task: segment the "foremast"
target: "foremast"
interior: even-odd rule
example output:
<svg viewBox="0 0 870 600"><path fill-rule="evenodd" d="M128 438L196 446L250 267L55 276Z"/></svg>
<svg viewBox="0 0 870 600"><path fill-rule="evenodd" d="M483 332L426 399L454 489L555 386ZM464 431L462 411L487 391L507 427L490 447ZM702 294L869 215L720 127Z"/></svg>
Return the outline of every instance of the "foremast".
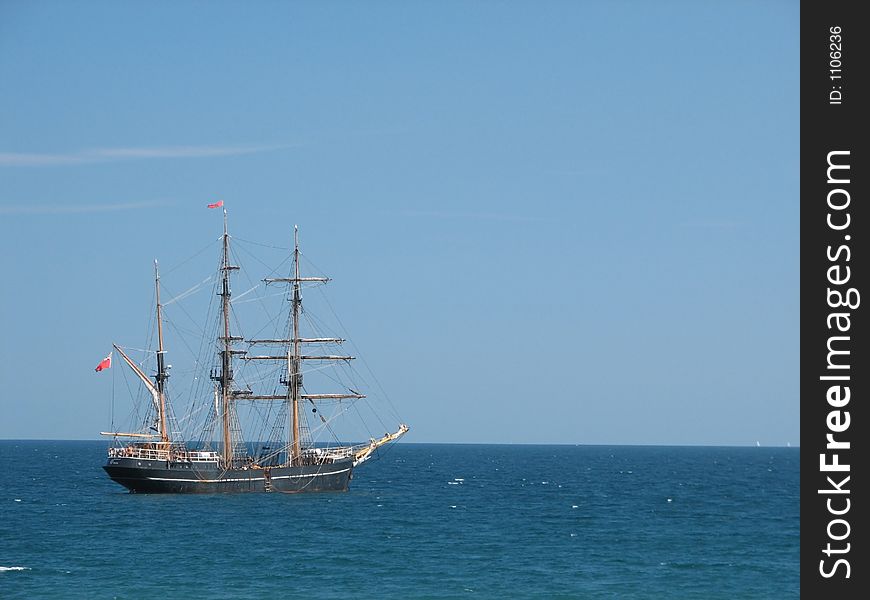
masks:
<svg viewBox="0 0 870 600"><path fill-rule="evenodd" d="M290 401L290 431L288 464L292 465L304 464L300 412L301 401L356 399L362 399L367 396L351 389L346 393L304 393L303 384L302 361L309 360L322 361L326 360L345 361L354 360L354 356L314 354L302 354L302 344L341 343L346 340L338 338L303 338L300 334L300 315L302 311L301 283L326 283L331 280L326 277L305 277L300 274L300 256L298 226L294 226L294 243L292 276L284 278L265 278L264 283L292 283L291 300L291 316L290 339L273 339L247 340L249 344L287 344L286 356L272 355L252 355L245 353L242 359L247 360L287 361L287 383L288 389L286 395L263 395L245 394L245 399L252 400ZM408 430L408 426L402 423L395 433L387 433L379 439L371 439L370 443L345 448L356 466L368 459L376 449L403 436Z"/></svg>
<svg viewBox="0 0 870 600"><path fill-rule="evenodd" d="M294 273L292 303L292 350L288 360L289 388L291 403L291 455L288 460L291 466L298 463L301 458L301 437L299 415L299 400L301 384L299 321L299 317L301 306L298 228L298 226L294 224Z"/></svg>
<svg viewBox="0 0 870 600"><path fill-rule="evenodd" d="M293 278L271 279L267 283L278 281L292 283L291 310L291 327L292 335L287 357L288 377L288 393L290 401L290 454L287 461L291 466L300 464L302 459L302 448L300 414L300 402L303 398L302 391L302 377L301 362L303 358L301 351L301 343L299 322L302 304L301 289L300 284L304 281L327 282L329 278L310 277L302 278L300 274L298 226L294 226Z"/></svg>
<svg viewBox="0 0 870 600"><path fill-rule="evenodd" d="M340 343L345 340L334 338L316 338L304 339L300 337L300 316L302 307L301 282L316 282L325 283L330 280L325 277L302 277L300 271L300 258L298 226L294 226L293 276L286 278L268 278L264 280L266 284L278 282L292 284L291 303L291 336L286 358L287 364L287 380L288 390L287 397L290 403L290 431L288 463L292 466L302 464L302 439L300 413L300 404L301 400L330 397L340 398L349 397L365 397L358 394L347 395L343 394L302 394L303 381L301 365L301 360L350 360L354 357L342 356L303 356L300 343ZM246 360L270 360L283 358L276 356L246 356ZM250 396L254 399L279 400L281 396ZM282 341L280 340L258 340L264 343ZM257 343L256 339L250 342Z"/></svg>

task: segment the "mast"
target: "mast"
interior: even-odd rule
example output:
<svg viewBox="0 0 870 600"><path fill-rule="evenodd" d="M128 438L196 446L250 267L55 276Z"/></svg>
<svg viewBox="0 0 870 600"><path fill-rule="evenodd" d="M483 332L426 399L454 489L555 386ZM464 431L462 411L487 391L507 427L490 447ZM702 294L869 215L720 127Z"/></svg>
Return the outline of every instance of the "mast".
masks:
<svg viewBox="0 0 870 600"><path fill-rule="evenodd" d="M224 208L223 256L221 269L222 273L222 290L220 294L222 301L223 329L223 349L221 353L221 370L216 378L219 382L221 395L223 456L225 466L231 466L233 459L233 448L231 426L232 383L233 379L232 362L232 338L230 334L230 300L231 296L230 283L230 271L239 268L229 264L229 239L227 221L227 212Z"/></svg>
<svg viewBox="0 0 870 600"><path fill-rule="evenodd" d="M298 226L294 226L293 272L290 277L268 278L263 280L267 285L271 283L292 283L291 309L291 328L290 337L286 339L250 339L246 341L251 345L258 344L286 344L286 355L253 355L245 351L240 353L245 361L286 361L288 378L282 382L289 386L288 392L282 395L270 394L254 394L250 390L233 392L235 396L242 397L246 400L281 401L289 401L290 435L288 464L293 465L300 464L302 455L299 405L301 401L355 399L361 399L367 396L348 387L348 393L303 393L301 365L304 360L328 360L345 361L354 360L353 356L325 354L302 354L301 344L332 343L340 344L346 340L339 338L316 337L306 338L300 337L301 283L306 282L326 283L331 280L327 277L302 277L300 273ZM396 440L408 431L407 425L402 424L395 433L389 433L377 440L373 439L366 445L355 447L354 465L364 462L378 447Z"/></svg>
<svg viewBox="0 0 870 600"><path fill-rule="evenodd" d="M294 224L294 274L292 304L292 319L293 333L292 352L288 364L290 379L291 417L292 444L290 462L291 466L301 459L301 446L299 420L299 389L301 384L300 365L299 315L301 302L300 289L299 251L298 236L298 226Z"/></svg>
<svg viewBox="0 0 870 600"><path fill-rule="evenodd" d="M290 339L249 340L249 343L288 343L286 356L250 356L245 353L244 360L286 360L288 372L288 392L286 396L268 395L245 395L245 399L272 400L289 400L290 435L288 464L298 464L302 455L299 406L301 400L331 397L353 397L349 395L313 395L301 393L303 377L301 371L301 360L350 360L354 357L329 355L317 356L302 355L301 343L341 343L345 340L338 338L300 338L301 283L306 282L326 283L330 280L325 277L304 277L300 276L298 226L294 226L293 272L291 277L279 278L267 278L263 280L267 285L271 283L292 283L291 310L292 331Z"/></svg>
<svg viewBox="0 0 870 600"><path fill-rule="evenodd" d="M161 440L164 444L169 443L170 440L167 428L166 407L165 382L168 377L165 365L164 353L165 354L162 325L162 306L160 302L160 288L158 263L156 259L155 262L156 315L158 336L157 367L157 373L155 377L158 391L158 403L159 431Z"/></svg>

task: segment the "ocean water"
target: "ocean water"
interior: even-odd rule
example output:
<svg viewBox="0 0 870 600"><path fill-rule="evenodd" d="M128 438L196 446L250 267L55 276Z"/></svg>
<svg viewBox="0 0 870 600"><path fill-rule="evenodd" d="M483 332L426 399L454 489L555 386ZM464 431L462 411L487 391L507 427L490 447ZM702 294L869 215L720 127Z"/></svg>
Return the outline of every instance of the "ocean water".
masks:
<svg viewBox="0 0 870 600"><path fill-rule="evenodd" d="M348 493L300 495L262 494L188 496L130 494L109 480L101 470L106 446L103 442L0 441L0 598L518 598L795 598L799 596L799 448L441 445L399 443L357 470Z"/></svg>

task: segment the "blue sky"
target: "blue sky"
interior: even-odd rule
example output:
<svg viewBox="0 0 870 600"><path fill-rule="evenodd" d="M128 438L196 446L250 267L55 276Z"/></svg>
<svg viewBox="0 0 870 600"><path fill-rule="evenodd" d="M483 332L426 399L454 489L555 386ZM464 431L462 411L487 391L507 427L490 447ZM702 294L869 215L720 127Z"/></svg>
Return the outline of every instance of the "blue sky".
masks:
<svg viewBox="0 0 870 600"><path fill-rule="evenodd" d="M150 305L152 259L174 265L218 236L221 219L204 204L225 199L235 236L286 245L296 222L302 227L306 255L332 277L330 300L411 430L411 442L461 442L797 445L799 438L799 6L797 2L196 2L3 2L0 6L0 251L4 281L0 302L4 340L0 354L0 438L92 438L106 427L111 383L92 369L114 342L140 341Z"/></svg>

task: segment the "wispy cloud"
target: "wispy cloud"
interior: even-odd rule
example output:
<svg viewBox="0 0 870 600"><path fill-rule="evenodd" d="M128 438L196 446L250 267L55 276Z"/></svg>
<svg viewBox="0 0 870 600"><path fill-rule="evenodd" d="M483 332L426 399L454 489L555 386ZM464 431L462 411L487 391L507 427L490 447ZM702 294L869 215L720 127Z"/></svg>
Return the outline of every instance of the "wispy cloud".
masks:
<svg viewBox="0 0 870 600"><path fill-rule="evenodd" d="M156 200L151 201L97 204L58 204L40 205L36 204L24 205L0 205L0 215L43 215L66 214L93 213L110 212L150 208L167 205L168 201Z"/></svg>
<svg viewBox="0 0 870 600"><path fill-rule="evenodd" d="M552 221L550 217L511 214L505 213L486 213L464 212L440 211L424 211L407 210L394 213L401 216L412 217L446 219L473 220L505 221L518 222L537 222Z"/></svg>
<svg viewBox="0 0 870 600"><path fill-rule="evenodd" d="M0 152L0 167L23 167L60 166L144 159L199 158L244 155L288 148L295 146L290 144L276 144L268 145L244 144L239 145L172 146L152 147L103 148L84 149L66 153L18 153Z"/></svg>

